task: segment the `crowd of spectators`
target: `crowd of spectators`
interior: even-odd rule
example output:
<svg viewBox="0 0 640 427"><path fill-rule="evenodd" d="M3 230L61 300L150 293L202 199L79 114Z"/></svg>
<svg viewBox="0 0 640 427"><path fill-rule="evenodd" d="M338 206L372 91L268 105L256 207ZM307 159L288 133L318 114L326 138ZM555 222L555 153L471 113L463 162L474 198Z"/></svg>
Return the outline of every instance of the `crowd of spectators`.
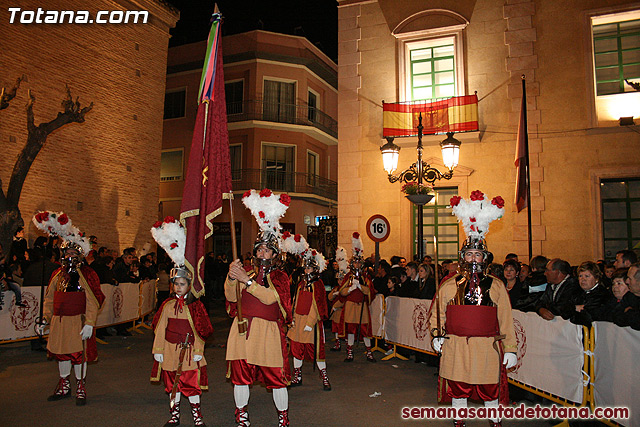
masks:
<svg viewBox="0 0 640 427"><path fill-rule="evenodd" d="M26 306L21 297L21 287L34 286L46 287L53 272L60 267L60 249L61 239L55 238L37 237L30 248L24 236L24 230L20 227L15 235L7 258L2 251L0 255L0 310L4 309L4 292L11 291L16 295L16 305L20 307ZM87 263L97 274L101 283L117 286L121 283L135 283L145 280L153 280L159 277L168 276L166 261L158 263L157 255L153 252L147 252L138 256L138 251L133 247L127 248L120 254L116 251L103 246L99 246L97 236L89 236L91 249L85 258ZM114 331L119 335L130 336L125 325L117 325ZM109 335L109 333L100 329L96 332L99 336ZM159 304L161 296L165 298L169 295L167 286L166 294L159 293Z"/></svg>
<svg viewBox="0 0 640 427"><path fill-rule="evenodd" d="M488 272L502 280L509 294L512 308L525 312L536 312L542 319L549 320L559 317L580 325L591 326L593 321L606 321L640 330L640 265L637 254L631 250L621 250L616 255L615 263L586 261L574 267L565 260L558 258L549 259L543 256L534 256L528 264L519 262L517 254L508 254L502 263L494 262L491 255L487 267ZM374 259L372 255L365 262L377 293L382 295L424 299L432 299L436 291L436 275L439 284L459 273L457 260L444 260L438 265L434 265L432 258L427 255L422 261L416 260L408 262L403 256L393 256L388 260L379 260L378 270L374 270ZM334 262L330 260L329 267L322 278L337 284L337 267L333 268Z"/></svg>

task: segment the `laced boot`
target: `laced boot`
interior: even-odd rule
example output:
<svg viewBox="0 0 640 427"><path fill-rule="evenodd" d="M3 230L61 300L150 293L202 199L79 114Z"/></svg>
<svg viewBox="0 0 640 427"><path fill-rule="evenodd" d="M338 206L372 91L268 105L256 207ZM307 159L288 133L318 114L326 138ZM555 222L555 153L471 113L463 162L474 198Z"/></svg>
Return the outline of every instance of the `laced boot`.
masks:
<svg viewBox="0 0 640 427"><path fill-rule="evenodd" d="M454 420L453 423L454 427L466 427L466 425L465 421L461 420Z"/></svg>
<svg viewBox="0 0 640 427"><path fill-rule="evenodd" d="M324 369L320 369L320 375L323 383L323 387L325 391L330 391L331 389L331 385L328 379L327 372L326 368Z"/></svg>
<svg viewBox="0 0 640 427"><path fill-rule="evenodd" d="M190 403L194 422L194 426L202 426L206 427L206 425L203 420L200 403Z"/></svg>
<svg viewBox="0 0 640 427"><path fill-rule="evenodd" d="M76 405L78 406L82 406L86 405L86 397L85 380L81 380L77 379L76 382Z"/></svg>
<svg viewBox="0 0 640 427"><path fill-rule="evenodd" d="M178 426L180 423L180 402L176 401L174 406L170 410L171 419L165 423L164 427L171 427Z"/></svg>
<svg viewBox="0 0 640 427"><path fill-rule="evenodd" d="M289 427L290 423L289 422L288 413L288 409L282 411L278 411L278 427Z"/></svg>
<svg viewBox="0 0 640 427"><path fill-rule="evenodd" d="M333 347L331 347L330 351L335 352L337 352L341 350L341 344L340 339L336 339Z"/></svg>
<svg viewBox="0 0 640 427"><path fill-rule="evenodd" d="M366 350L366 358L368 362L376 363L376 359L374 357L370 347L367 347Z"/></svg>
<svg viewBox="0 0 640 427"><path fill-rule="evenodd" d="M66 398L71 396L70 387L70 381L68 376L63 378L61 377L55 390L53 394L46 399L49 401L56 401L61 399Z"/></svg>
<svg viewBox="0 0 640 427"><path fill-rule="evenodd" d="M249 427L250 425L249 417L248 415L247 408L246 406L242 408L236 408L235 411L235 419L237 426L238 427Z"/></svg>
<svg viewBox="0 0 640 427"><path fill-rule="evenodd" d="M302 385L302 369L300 368L294 368L293 373L292 379L291 380L291 384L290 384L292 387Z"/></svg>
<svg viewBox="0 0 640 427"><path fill-rule="evenodd" d="M352 362L354 359L353 350L353 346L347 345L347 355L344 361L347 362Z"/></svg>

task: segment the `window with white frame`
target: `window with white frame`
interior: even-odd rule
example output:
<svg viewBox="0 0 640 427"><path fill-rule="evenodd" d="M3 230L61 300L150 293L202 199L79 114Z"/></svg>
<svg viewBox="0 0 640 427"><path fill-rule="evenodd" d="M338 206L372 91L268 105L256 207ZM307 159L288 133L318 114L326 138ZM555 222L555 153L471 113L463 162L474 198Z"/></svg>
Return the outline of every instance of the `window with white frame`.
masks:
<svg viewBox="0 0 640 427"><path fill-rule="evenodd" d="M225 97L227 113L228 115L235 114L240 114L244 112L243 106L244 96L244 80L237 80L235 81L225 82Z"/></svg>
<svg viewBox="0 0 640 427"><path fill-rule="evenodd" d="M264 143L262 146L262 187L277 191L295 191L295 145L273 144Z"/></svg>
<svg viewBox="0 0 640 427"><path fill-rule="evenodd" d="M617 125L621 118L632 118L640 116L640 92L636 91L629 83L640 83L640 10L590 16L590 36L593 50L591 55L596 116L598 126L606 126Z"/></svg>
<svg viewBox="0 0 640 427"><path fill-rule="evenodd" d="M413 32L410 36L396 35L400 44L400 53L399 70L401 77L400 86L401 101L432 100L446 98L463 94L464 90L464 71L462 26L456 26L449 29L430 30L417 34Z"/></svg>
<svg viewBox="0 0 640 427"><path fill-rule="evenodd" d="M423 47L418 47L409 50L409 54L411 90L411 100L426 100L450 97L455 96L455 60L453 40L441 39L432 41Z"/></svg>
<svg viewBox="0 0 640 427"><path fill-rule="evenodd" d="M180 88L178 89L173 89L166 91L165 95L164 108L164 119L168 119L181 118L185 117L186 93L186 88Z"/></svg>
<svg viewBox="0 0 640 427"><path fill-rule="evenodd" d="M317 182L319 166L319 155L311 151L307 151L307 184L310 186L316 186Z"/></svg>
<svg viewBox="0 0 640 427"><path fill-rule="evenodd" d="M242 178L241 160L242 160L242 144L230 144L229 149L230 147L230 152L231 174L232 180L241 180Z"/></svg>
<svg viewBox="0 0 640 427"><path fill-rule="evenodd" d="M164 150L161 153L161 182L170 181L178 181L183 179L183 148L178 149Z"/></svg>
<svg viewBox="0 0 640 427"><path fill-rule="evenodd" d="M640 13L593 18L592 24L596 91L597 96L635 91L630 85L626 84L624 80L636 81L640 80Z"/></svg>

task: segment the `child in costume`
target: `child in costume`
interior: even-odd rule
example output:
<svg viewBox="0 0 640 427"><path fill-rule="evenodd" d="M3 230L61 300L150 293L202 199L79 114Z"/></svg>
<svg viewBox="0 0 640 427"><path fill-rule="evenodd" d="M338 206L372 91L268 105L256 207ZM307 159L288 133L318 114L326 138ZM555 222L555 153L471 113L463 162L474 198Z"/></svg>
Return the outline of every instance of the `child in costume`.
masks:
<svg viewBox="0 0 640 427"><path fill-rule="evenodd" d="M336 352L341 350L341 339L339 335L340 327L340 320L345 298L340 296L340 284L338 284L329 292L328 297L329 302L332 303L330 318L332 325L331 331L335 336L335 341L334 346L329 350ZM343 247L338 246L336 252L336 260L339 270L338 269L337 279L338 283L341 283L344 277L347 273L349 269L346 251Z"/></svg>
<svg viewBox="0 0 640 427"><path fill-rule="evenodd" d="M294 371L291 382L291 386L302 385L302 366L305 359L315 362L318 367L325 391L332 390L327 374L325 356L325 339L323 321L327 319L327 305L324 284L319 275L326 267L326 262L323 255L310 247L302 236L285 233L283 241L283 250L287 252L301 257L304 270L304 274L297 285L293 307L293 325L289 330L287 336L290 340Z"/></svg>
<svg viewBox="0 0 640 427"><path fill-rule="evenodd" d="M204 426L200 402L201 391L208 389L206 362L204 355L205 341L212 334L213 330L208 314L202 302L191 293L192 274L184 265L185 232L183 227L172 217L168 217L162 222L157 222L151 230L153 237L172 259L177 266L170 271L170 280L174 291L157 312L153 321L155 336L152 352L154 360L151 381L159 381L161 377L165 385L165 391L170 394L170 419L164 427L177 426L180 422L180 402L182 394L188 398L192 411L195 426Z"/></svg>

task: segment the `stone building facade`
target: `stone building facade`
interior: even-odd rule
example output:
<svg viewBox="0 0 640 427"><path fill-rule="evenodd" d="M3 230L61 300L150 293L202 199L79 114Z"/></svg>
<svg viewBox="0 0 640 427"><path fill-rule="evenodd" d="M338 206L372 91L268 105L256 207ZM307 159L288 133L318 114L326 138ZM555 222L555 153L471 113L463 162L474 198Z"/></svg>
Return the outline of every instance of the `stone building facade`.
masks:
<svg viewBox="0 0 640 427"><path fill-rule="evenodd" d="M462 230L446 231L442 225L455 223L444 206L452 193L466 197L477 188L492 196L501 195L507 202L505 216L491 226L487 244L500 262L508 252L516 252L522 260L528 259L527 210L517 213L514 206L516 133L521 109L521 75L526 77L530 162L533 255L564 258L575 264L585 260L615 257L615 251L640 244L640 128L636 125L621 125L620 117L640 118L640 93L623 83L622 76L640 82L639 4L628 1L557 2L549 0L484 0L441 1L341 0L339 4L339 93L338 100L339 126L338 166L339 244L347 245L352 231L362 231L370 215L381 214L391 220L391 238L381 245L381 256L415 254L415 215L412 205L402 197L399 184L390 184L382 167L382 102L412 101L412 51L449 44L454 62L455 95L478 94L479 132L454 134L462 142L459 163L451 180L435 182L442 195L436 198L439 207L425 209L425 239L431 239L436 228L450 241L439 250L451 258L464 235ZM445 135L424 136L424 160L444 171L439 144ZM399 172L416 161L416 138L396 138L395 143L401 146ZM426 243L426 253L433 255L433 244ZM365 251L374 246L365 236ZM617 53L624 59L616 63Z"/></svg>
<svg viewBox="0 0 640 427"><path fill-rule="evenodd" d="M69 124L52 133L33 163L23 188L19 205L25 224L26 235L31 241L39 235L30 219L37 210L65 211L82 232L99 237L99 244L118 250L131 246L141 247L152 239L148 230L158 217L158 205L163 105L169 30L174 27L180 12L157 0L83 2L78 0L41 2L26 0L19 2L20 11L11 25L8 9L3 9L0 25L0 85L9 89L20 75L27 76L8 109L0 111L0 176L5 191L15 160L27 137L25 106L30 90L36 97L34 108L36 125L54 119L66 94L65 85L69 86L74 100L77 96L82 106L94 105L82 124ZM29 14L39 8L54 11L88 11L93 20L100 10L112 12L115 20L128 11L148 11L147 22L111 24L86 23L39 24ZM22 13L24 23L18 22Z"/></svg>

